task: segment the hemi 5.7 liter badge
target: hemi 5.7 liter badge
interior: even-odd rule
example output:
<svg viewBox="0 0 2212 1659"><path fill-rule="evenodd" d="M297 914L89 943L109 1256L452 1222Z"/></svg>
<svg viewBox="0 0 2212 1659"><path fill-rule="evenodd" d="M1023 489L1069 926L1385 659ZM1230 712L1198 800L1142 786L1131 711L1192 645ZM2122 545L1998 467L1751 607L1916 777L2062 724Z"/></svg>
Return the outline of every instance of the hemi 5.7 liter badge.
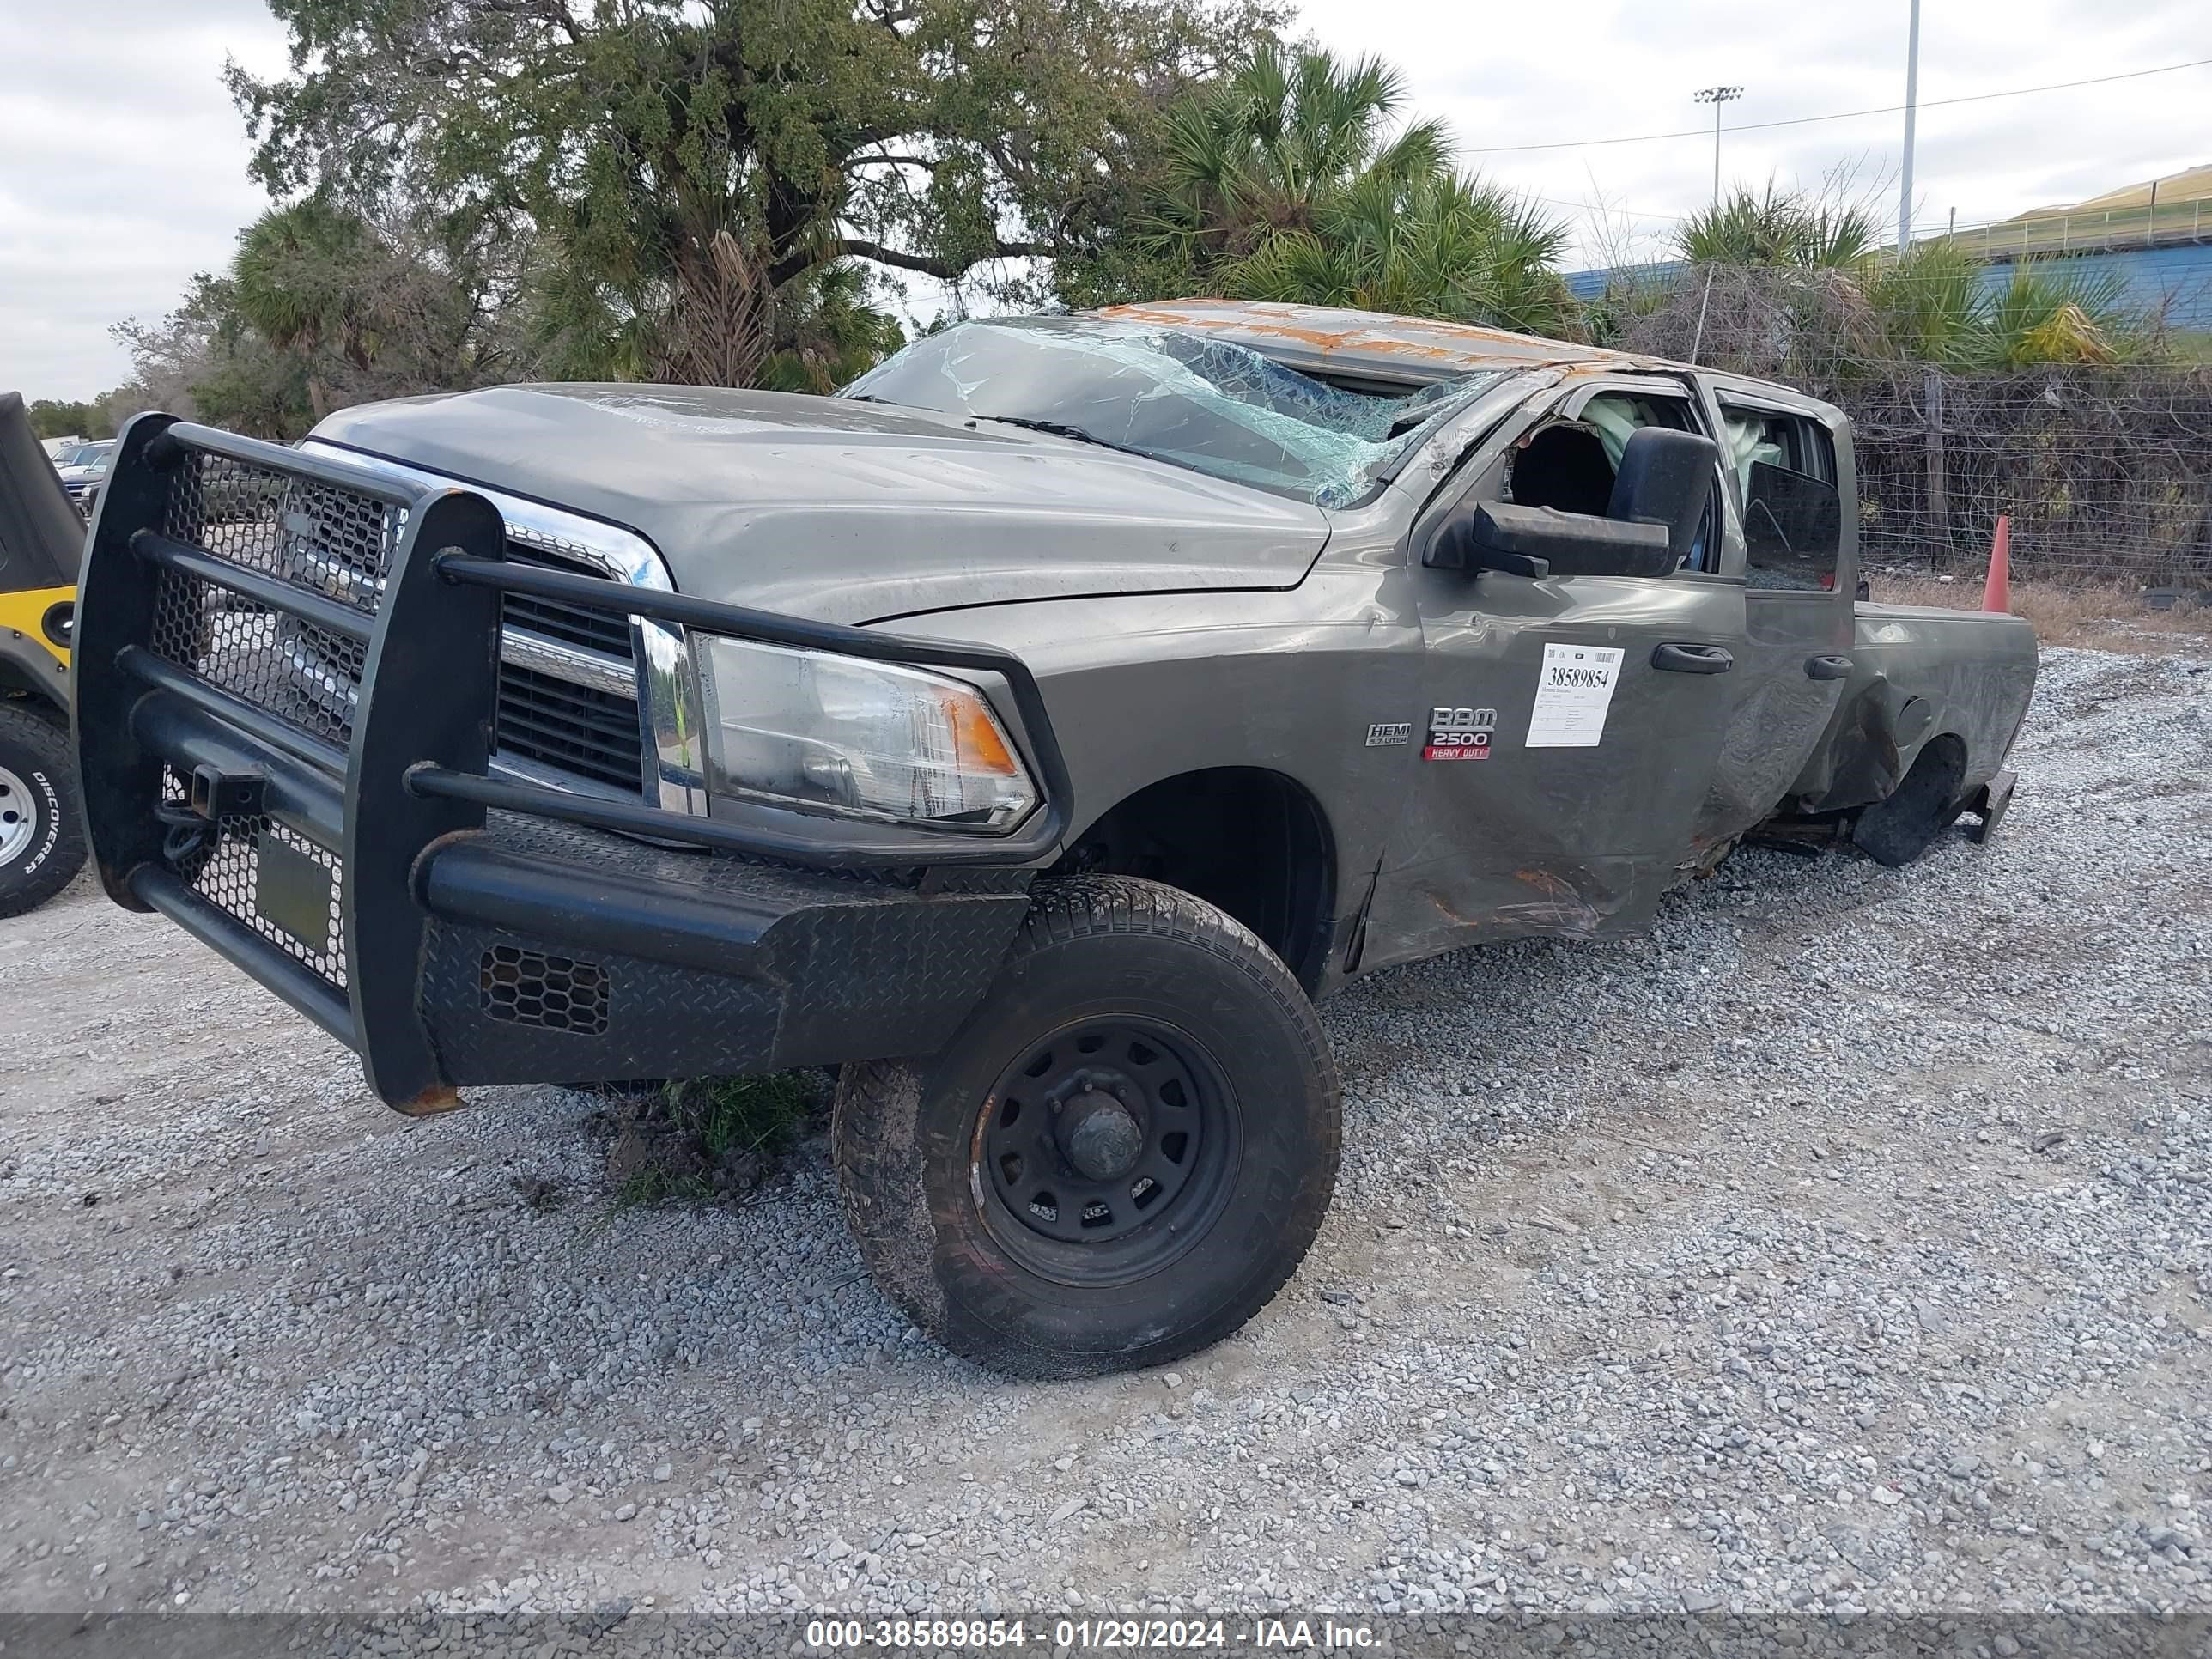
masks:
<svg viewBox="0 0 2212 1659"><path fill-rule="evenodd" d="M1467 761L1488 759L1498 715L1494 708L1452 708L1438 706L1431 710L1423 752L1424 761Z"/></svg>

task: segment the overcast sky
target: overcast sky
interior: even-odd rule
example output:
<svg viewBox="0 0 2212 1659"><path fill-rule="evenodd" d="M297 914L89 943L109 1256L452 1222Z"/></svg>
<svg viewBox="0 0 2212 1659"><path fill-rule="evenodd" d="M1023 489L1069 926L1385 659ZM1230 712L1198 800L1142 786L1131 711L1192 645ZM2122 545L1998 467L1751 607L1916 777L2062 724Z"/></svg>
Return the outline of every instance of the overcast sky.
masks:
<svg viewBox="0 0 2212 1659"><path fill-rule="evenodd" d="M1601 262L1606 247L1657 248L1677 215L1705 201L1711 190L1711 112L1690 94L1716 82L1741 84L1729 124L1767 122L1902 103L1907 0L1862 0L1836 7L1778 6L1770 0L1604 0L1504 5L1456 0L1308 0L1304 23L1334 49L1381 53L1405 70L1414 110L1447 118L1470 166L1553 203L1577 234L1576 264ZM114 320L169 310L191 272L220 267L263 200L244 175L248 144L219 79L226 56L266 73L283 64L284 36L259 0L111 0L89 6L6 0L0 13L0 384L33 397L88 397L123 380L129 362L106 333ZM1918 131L1916 221L1923 228L1981 222L2212 161L2211 68L1922 112ZM2202 0L1923 0L1920 94L1924 101L2118 74L2212 56ZM1723 178L1816 181L1840 164L1872 188L1896 175L1903 118L1891 115L1723 135ZM1587 140L1690 129L1703 137L1595 146ZM1582 148L1493 152L1485 147L1563 142ZM1884 192L1886 219L1895 218L1894 182Z"/></svg>

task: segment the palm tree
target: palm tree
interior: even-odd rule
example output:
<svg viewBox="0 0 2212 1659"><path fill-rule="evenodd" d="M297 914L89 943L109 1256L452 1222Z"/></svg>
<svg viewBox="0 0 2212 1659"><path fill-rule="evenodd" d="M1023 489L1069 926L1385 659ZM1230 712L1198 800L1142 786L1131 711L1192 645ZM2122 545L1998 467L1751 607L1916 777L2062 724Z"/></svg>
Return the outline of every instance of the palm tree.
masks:
<svg viewBox="0 0 2212 1659"><path fill-rule="evenodd" d="M2087 274L2057 259L2022 260L2000 286L1985 281L1987 268L1976 264L1956 243L1939 240L1923 243L1867 277L1866 301L1884 337L1900 356L1960 371L2055 364L2106 364L2156 356L2162 345L2159 319L2131 304L2124 283L2113 273Z"/></svg>
<svg viewBox="0 0 2212 1659"><path fill-rule="evenodd" d="M1167 156L1150 215L1150 246L1198 286L1239 297L1341 306L1554 331L1569 325L1573 306L1551 263L1565 246L1565 230L1504 191L1452 170L1450 142L1439 122L1420 121L1392 130L1405 94L1399 73L1372 57L1346 62L1322 51L1285 52L1270 43L1225 82L1173 109L1168 119Z"/></svg>
<svg viewBox="0 0 2212 1659"><path fill-rule="evenodd" d="M904 332L896 318L872 306L871 279L866 266L853 259L816 267L787 283L775 295L775 317L779 345L766 360L757 384L771 390L827 392L852 380L904 343Z"/></svg>
<svg viewBox="0 0 2212 1659"><path fill-rule="evenodd" d="M1236 297L1332 305L1556 334L1572 326L1574 301L1552 264L1565 246L1565 229L1528 202L1479 179L1440 170L1407 179L1371 173L1316 204L1311 225L1277 234L1224 272L1224 289Z"/></svg>
<svg viewBox="0 0 2212 1659"><path fill-rule="evenodd" d="M2049 269L2056 262L2024 259L2014 266L2009 282L1989 295L1981 318L1980 348L1984 359L2008 368L2046 364L2108 364L2147 355L2159 344L2155 319L2145 317L2129 304L2124 283L2116 274L2085 275L2078 270Z"/></svg>
<svg viewBox="0 0 2212 1659"><path fill-rule="evenodd" d="M1152 240L1186 258L1204 275L1251 255L1274 234L1311 230L1334 198L1364 178L1408 182L1434 174L1448 165L1451 147L1439 122L1416 122L1391 136L1390 126L1405 98L1402 78L1372 56L1346 62L1326 52L1302 50L1291 56L1269 42L1227 80L1170 112L1164 174L1152 210Z"/></svg>
<svg viewBox="0 0 2212 1659"><path fill-rule="evenodd" d="M374 239L362 219L314 197L267 213L242 235L231 276L237 314L281 352L295 354L303 364L312 412L318 420L330 412L333 398L317 358L325 344L334 347L356 368L367 369L372 348L365 319L370 305L362 276Z"/></svg>
<svg viewBox="0 0 2212 1659"><path fill-rule="evenodd" d="M1865 205L1837 199L1832 191L1815 195L1782 190L1771 179L1761 196L1739 185L1723 200L1686 216L1677 233L1677 246L1683 258L1692 263L1713 262L1732 265L1818 269L1850 269L1863 264L1875 250L1875 225L1872 213Z"/></svg>
<svg viewBox="0 0 2212 1659"><path fill-rule="evenodd" d="M1939 238L1917 243L1903 257L1870 270L1864 283L1865 300L1882 335L1901 357L1956 368L1972 367L1978 356L1981 321L1984 308L1981 267L1970 260L1957 243Z"/></svg>

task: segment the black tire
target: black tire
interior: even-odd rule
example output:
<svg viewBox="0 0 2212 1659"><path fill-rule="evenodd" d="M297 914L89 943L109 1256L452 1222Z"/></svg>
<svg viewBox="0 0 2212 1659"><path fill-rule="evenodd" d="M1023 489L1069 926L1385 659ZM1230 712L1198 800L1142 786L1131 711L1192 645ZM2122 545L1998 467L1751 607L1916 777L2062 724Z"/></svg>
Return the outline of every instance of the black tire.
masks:
<svg viewBox="0 0 2212 1659"><path fill-rule="evenodd" d="M994 988L942 1052L927 1060L844 1065L832 1113L832 1144L847 1216L871 1274L917 1327L956 1352L1000 1370L1030 1377L1075 1376L1161 1364L1211 1345L1245 1324L1287 1281L1313 1241L1334 1188L1340 1137L1340 1083L1312 1006L1289 970L1252 932L1213 907L1174 888L1126 877L1082 877L1042 884ZM1022 1201L1039 1180L1064 1180L1048 1206ZM1068 1126L1112 1127L1071 1142Z"/></svg>
<svg viewBox="0 0 2212 1659"><path fill-rule="evenodd" d="M1955 739L1940 738L1925 745L1899 786L1886 799L1863 810L1853 823L1851 839L1858 849L1883 866L1899 868L1921 856L1956 816L1966 757Z"/></svg>
<svg viewBox="0 0 2212 1659"><path fill-rule="evenodd" d="M0 705L0 918L13 917L33 908L64 888L83 866L88 850L68 732L58 722L17 704Z"/></svg>

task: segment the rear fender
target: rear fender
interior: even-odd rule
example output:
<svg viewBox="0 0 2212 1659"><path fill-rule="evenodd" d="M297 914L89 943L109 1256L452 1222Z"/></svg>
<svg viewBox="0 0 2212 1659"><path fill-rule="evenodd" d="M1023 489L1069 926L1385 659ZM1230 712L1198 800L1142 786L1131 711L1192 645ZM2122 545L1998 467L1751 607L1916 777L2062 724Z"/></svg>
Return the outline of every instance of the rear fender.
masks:
<svg viewBox="0 0 2212 1659"><path fill-rule="evenodd" d="M1936 726L1935 704L1895 685L1878 672L1851 690L1838 709L1822 744L1796 788L1797 810L1815 812L1865 805L1888 798L1908 772L1919 748Z"/></svg>

